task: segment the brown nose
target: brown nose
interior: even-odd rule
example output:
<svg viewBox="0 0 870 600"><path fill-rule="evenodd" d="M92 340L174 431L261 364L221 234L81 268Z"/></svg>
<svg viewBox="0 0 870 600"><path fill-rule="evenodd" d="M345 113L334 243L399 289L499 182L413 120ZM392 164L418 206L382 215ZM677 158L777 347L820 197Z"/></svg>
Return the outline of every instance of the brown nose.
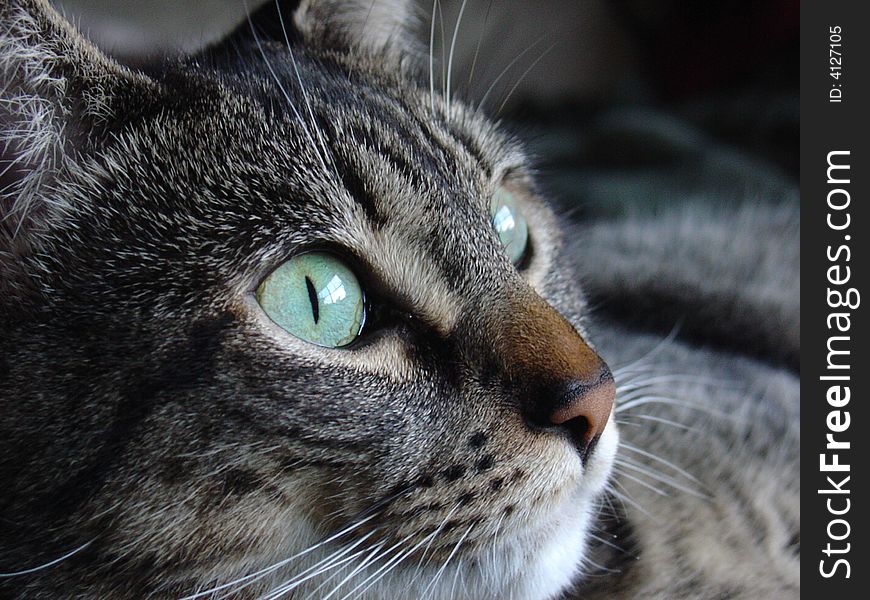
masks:
<svg viewBox="0 0 870 600"><path fill-rule="evenodd" d="M584 461L589 457L608 421L615 398L615 385L610 369L589 346L572 325L541 298L530 291L512 299L507 333L500 337L499 351L505 361L512 380L518 383L519 404L528 424L535 429L552 431L569 437Z"/></svg>

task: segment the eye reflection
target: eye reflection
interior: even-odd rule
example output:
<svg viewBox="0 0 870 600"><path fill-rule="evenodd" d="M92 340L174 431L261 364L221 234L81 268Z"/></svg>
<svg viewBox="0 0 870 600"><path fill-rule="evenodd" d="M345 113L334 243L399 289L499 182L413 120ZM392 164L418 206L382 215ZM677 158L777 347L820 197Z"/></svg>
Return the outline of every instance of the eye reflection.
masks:
<svg viewBox="0 0 870 600"><path fill-rule="evenodd" d="M510 209L506 206L502 206L496 213L492 220L497 232L501 234L512 231L516 227L516 223Z"/></svg>
<svg viewBox="0 0 870 600"><path fill-rule="evenodd" d="M318 297L323 304L336 304L347 297L347 293L341 279L338 275L334 275L327 285L319 292Z"/></svg>
<svg viewBox="0 0 870 600"><path fill-rule="evenodd" d="M519 265L526 253L528 240L528 226L519 209L513 194L500 185L492 197L491 206L492 224L509 258L515 265Z"/></svg>

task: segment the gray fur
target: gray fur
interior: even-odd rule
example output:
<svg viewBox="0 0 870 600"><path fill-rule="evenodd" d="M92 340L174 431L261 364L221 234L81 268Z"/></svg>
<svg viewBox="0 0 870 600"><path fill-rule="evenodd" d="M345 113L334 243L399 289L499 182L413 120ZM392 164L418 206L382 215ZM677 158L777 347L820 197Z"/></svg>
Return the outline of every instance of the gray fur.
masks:
<svg viewBox="0 0 870 600"><path fill-rule="evenodd" d="M731 212L707 207L679 208L659 216L595 223L582 228L575 241L576 254L584 256L578 265L594 303L604 310L609 302L638 301L637 318L643 314L643 299L667 287L666 303L704 309L674 324L679 337L692 337L695 343L663 342L659 336L632 333L621 313L622 324L601 313L592 334L611 363L618 365L642 359L624 372L616 371L623 393L616 413L626 458L665 477L665 482L626 466L618 467L617 490L631 500L613 500L625 511L630 533L614 541L627 553L599 544L596 562L617 564L617 571L581 585L581 598L794 598L800 595L799 379L794 371L778 365L799 350L799 217L793 206L753 204ZM682 473L629 447L664 458L692 476ZM733 342L726 352L720 348L724 330ZM644 384L639 398L633 402L634 387ZM668 495L664 497L647 486L651 484Z"/></svg>
<svg viewBox="0 0 870 600"><path fill-rule="evenodd" d="M563 431L535 430L522 417L522 384L502 376L523 349L505 352L507 338L524 324L515 297L542 298L582 333L588 325L601 352L616 367L644 354L657 340L604 318L592 323L576 274L583 273L596 301L670 281L687 297L710 303L712 316L747 315L764 350L782 329L788 350L798 344L795 301L775 296L763 285L776 270L733 254L727 233L704 216L666 218L656 223L603 224L568 237L538 192L521 146L480 114L430 91L421 54L411 41L408 4L364 14L360 2L307 1L287 19L288 39L270 38L255 16L220 46L140 74L113 63L75 33L43 0L13 0L0 8L2 158L12 164L0 193L0 461L0 574L0 597L22 598L258 597L297 581L282 597L326 596L333 584L366 598L550 598L560 593L628 597L787 597L800 586L788 547L798 528L797 480L773 475L797 470L797 384L793 373L743 356L671 341L640 363L643 377L677 375L662 391L624 371L624 403L632 402L632 382L646 395L666 395L684 406L646 404L616 412L590 461L582 463ZM259 313L252 292L265 275L294 253L325 245L346 254L387 309L381 325L350 350L325 350L295 339ZM623 435L644 453L624 454L647 468L663 469L654 454L692 473L675 475L664 499L622 472L614 490L633 499L620 509L603 490L617 440L616 422L638 413L692 426L689 432L653 420L622 424ZM518 190L532 231L533 254L519 272L507 259L489 222L489 200L500 180ZM639 246L657 257L650 232L686 244L685 270L634 260ZM594 542L595 532L620 521L637 562ZM695 230L722 244L709 258L720 282L708 285L703 255L690 251ZM301 579L343 547L361 553L346 563ZM389 572L377 569L415 543L418 549ZM729 522L732 538L714 544L715 522ZM769 304L779 310L775 324L755 320ZM792 266L797 256L783 235L782 262ZM594 565L619 564L619 572L602 578ZM731 224L751 235L753 220L739 218ZM723 294L728 277L744 292Z"/></svg>

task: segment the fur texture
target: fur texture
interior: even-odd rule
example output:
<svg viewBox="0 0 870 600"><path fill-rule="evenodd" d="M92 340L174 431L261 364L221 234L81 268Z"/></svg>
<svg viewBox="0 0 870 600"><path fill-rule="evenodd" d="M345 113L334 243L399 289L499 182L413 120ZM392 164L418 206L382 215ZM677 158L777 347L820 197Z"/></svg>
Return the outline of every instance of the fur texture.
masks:
<svg viewBox="0 0 870 600"><path fill-rule="evenodd" d="M792 217L758 212L719 226L706 215L667 216L659 222L600 224L565 237L560 220L541 197L521 145L480 114L430 88L425 54L414 41L411 4L323 0L267 4L223 41L199 54L134 73L103 56L41 0L13 0L0 7L2 186L0 193L0 482L0 596L14 598L332 597L542 600L557 597L789 597L798 592L797 559L790 553L798 527L797 479L777 475L797 472L797 382L776 357L791 357L798 339L794 301L769 293L780 260L759 266L732 253L733 231L750 237L758 220L782 222L782 264L793 266ZM366 331L351 349L325 349L296 339L270 321L253 298L258 282L290 256L323 248L345 258L363 280L372 309ZM560 401L551 375L585 339L585 327L615 367L623 399L587 458L570 426L542 427L529 416ZM687 322L679 340L661 346L616 309L591 325L577 274L583 274L595 301L655 314L672 300L709 311ZM530 225L531 253L518 270L506 256L490 223L489 202L499 185L513 190ZM660 239L680 248L681 266L668 270ZM628 441L617 456L617 420ZM778 312L776 322L760 322L771 306ZM710 340L710 349L690 347L691 339ZM672 495L665 500L652 490L662 483ZM706 256L721 276L711 284ZM614 460L621 475L608 484Z"/></svg>
<svg viewBox="0 0 870 600"><path fill-rule="evenodd" d="M800 593L799 379L786 360L799 350L799 219L794 205L754 203L734 210L678 207L655 218L633 218L590 224L575 238L578 271L583 273L593 303L600 308L592 334L604 355L616 365L628 365L615 370L621 393L616 412L622 443L614 486L618 518L608 521L615 538L603 536L591 559L608 569L578 587L577 598L796 598ZM673 324L674 315L682 316L675 331L678 340L662 341L661 336L636 332Z"/></svg>

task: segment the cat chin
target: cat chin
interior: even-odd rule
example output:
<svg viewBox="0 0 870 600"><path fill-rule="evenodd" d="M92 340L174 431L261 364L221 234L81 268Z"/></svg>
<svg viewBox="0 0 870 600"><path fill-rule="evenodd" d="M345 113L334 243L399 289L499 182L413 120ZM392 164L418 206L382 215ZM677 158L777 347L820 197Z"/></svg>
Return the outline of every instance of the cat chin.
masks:
<svg viewBox="0 0 870 600"><path fill-rule="evenodd" d="M294 598L352 598L362 600L550 600L567 588L582 572L587 544L587 533L594 510L594 502L588 500L583 507L561 510L546 527L470 555L455 556L445 565L429 565L419 568L417 560L409 560L386 573L382 569L386 561L374 561L368 567L348 566L339 573L331 572L332 577L314 577L293 590L295 594L281 597ZM262 590L268 598L268 590Z"/></svg>
<svg viewBox="0 0 870 600"><path fill-rule="evenodd" d="M582 479L547 516L530 529L474 556L465 556L446 568L439 576L436 566L420 577L422 584L412 583L400 575L372 595L370 599L399 598L427 598L433 600L547 600L555 598L576 582L588 565L586 560L589 528L599 508L598 501L608 482L617 450L619 435L612 417L599 441L597 450Z"/></svg>
<svg viewBox="0 0 870 600"><path fill-rule="evenodd" d="M569 586L581 571L587 543L586 533L592 512L586 509L558 521L559 526L551 529L546 540L536 539L521 539L480 554L456 558L443 569L435 565L416 572L416 564L390 574L360 597L369 600L399 599L456 600L548 600L555 597Z"/></svg>
<svg viewBox="0 0 870 600"><path fill-rule="evenodd" d="M612 417L597 445L595 453L581 476L554 493L550 502L529 507L527 524L509 531L505 527L499 539L472 552L457 551L446 563L419 566L419 558L402 555L402 550L376 555L371 545L320 543L322 535L310 520L302 518L304 501L290 514L263 515L263 520L274 524L279 536L273 555L252 557L236 562L219 564L209 573L200 573L197 592L184 598L207 598L212 591L226 593L229 598L239 597L292 598L353 598L361 600L409 599L448 600L548 600L557 597L581 577L588 563L586 559L589 528L599 509L599 499L607 484L617 450L619 433Z"/></svg>
<svg viewBox="0 0 870 600"><path fill-rule="evenodd" d="M331 579L314 577L296 590L299 594L288 597L347 597L363 600L407 599L446 600L549 600L557 597L581 577L587 565L586 554L590 526L599 508L598 500L607 484L618 444L618 433L611 421L600 440L595 455L581 481L544 515L526 530L513 533L501 540L472 554L457 553L446 564L418 567L418 560L408 559L384 569L389 560L372 560L371 566L349 565L338 574L330 571ZM323 556L311 556L312 561L321 560Z"/></svg>

